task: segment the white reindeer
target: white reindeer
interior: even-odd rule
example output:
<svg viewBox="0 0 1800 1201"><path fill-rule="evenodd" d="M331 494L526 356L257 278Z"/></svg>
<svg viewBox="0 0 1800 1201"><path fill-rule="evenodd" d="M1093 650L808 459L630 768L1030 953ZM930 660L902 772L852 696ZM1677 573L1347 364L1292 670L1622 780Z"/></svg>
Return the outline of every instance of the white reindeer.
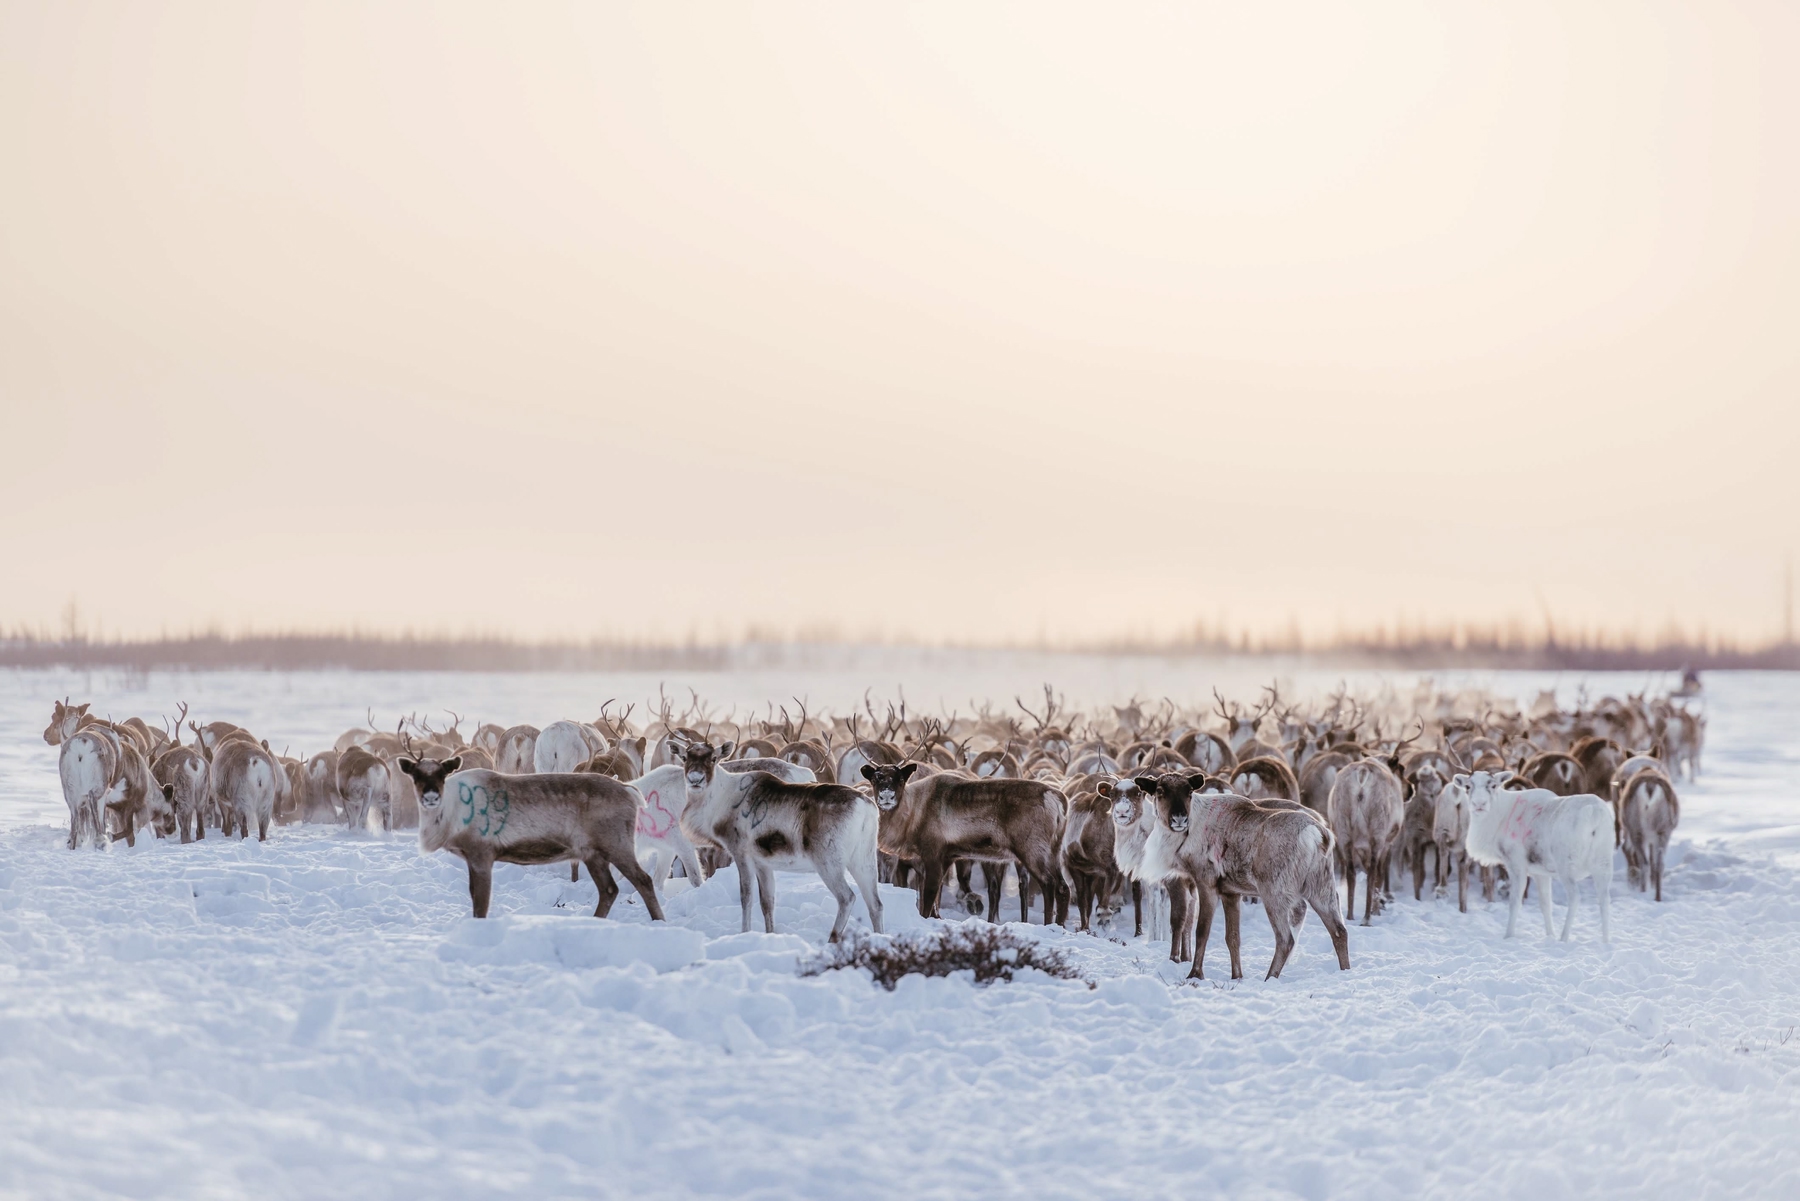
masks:
<svg viewBox="0 0 1800 1201"><path fill-rule="evenodd" d="M1477 771L1465 777L1469 791L1466 853L1479 864L1505 866L1510 881L1507 938L1514 936L1526 881L1535 877L1540 887L1539 898L1547 937L1553 937L1551 880L1561 880L1567 893L1568 910L1561 935L1563 941L1570 939L1577 905L1576 888L1581 879L1592 877L1597 891L1602 942L1610 942L1610 886L1613 868L1613 810L1605 800L1590 793L1561 797L1547 789L1508 791L1504 786L1515 774Z"/></svg>

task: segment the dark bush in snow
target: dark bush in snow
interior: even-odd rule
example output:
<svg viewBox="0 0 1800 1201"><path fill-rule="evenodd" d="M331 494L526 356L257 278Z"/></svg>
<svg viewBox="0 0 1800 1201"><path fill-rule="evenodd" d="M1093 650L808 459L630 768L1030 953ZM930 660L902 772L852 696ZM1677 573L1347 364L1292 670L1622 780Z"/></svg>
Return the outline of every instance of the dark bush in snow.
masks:
<svg viewBox="0 0 1800 1201"><path fill-rule="evenodd" d="M945 976L967 970L973 972L976 983L987 984L997 980L1011 981L1016 970L1030 967L1061 979L1084 980L1061 951L986 921L972 921L928 931L887 937L852 931L841 941L801 964L801 975L810 977L841 968L868 968L876 982L891 992L905 975Z"/></svg>

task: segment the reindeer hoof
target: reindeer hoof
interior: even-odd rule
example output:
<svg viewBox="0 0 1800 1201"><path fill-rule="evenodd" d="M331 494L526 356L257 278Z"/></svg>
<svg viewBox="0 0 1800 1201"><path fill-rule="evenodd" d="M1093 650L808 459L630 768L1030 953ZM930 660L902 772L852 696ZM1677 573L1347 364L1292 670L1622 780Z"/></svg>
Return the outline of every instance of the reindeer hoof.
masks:
<svg viewBox="0 0 1800 1201"><path fill-rule="evenodd" d="M980 897L972 893L964 896L961 900L962 907L969 916L981 916L984 911L984 903Z"/></svg>

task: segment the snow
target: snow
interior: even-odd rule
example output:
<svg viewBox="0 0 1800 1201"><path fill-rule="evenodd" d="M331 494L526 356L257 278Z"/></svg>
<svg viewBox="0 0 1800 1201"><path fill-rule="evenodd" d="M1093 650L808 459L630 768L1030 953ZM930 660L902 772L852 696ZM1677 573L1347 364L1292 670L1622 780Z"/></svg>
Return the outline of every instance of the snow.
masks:
<svg viewBox="0 0 1800 1201"><path fill-rule="evenodd" d="M815 878L780 876L777 935L740 934L737 884L730 869L693 891L671 882L668 926L652 926L628 888L607 922L593 920L594 889L559 866L496 868L492 921L471 920L461 861L420 855L413 840L284 827L269 841L141 842L104 854L67 852L54 754L39 738L52 694L146 715L189 699L200 717L239 720L313 750L376 702L377 712L448 705L505 721L587 715L624 686L580 677L189 676L122 679L11 672L0 686L0 1197L987 1196L1219 1195L1241 1197L1490 1196L1800 1196L1800 678L1708 676L1710 731L1701 782L1687 787L1662 906L1614 880L1614 945L1600 945L1590 893L1570 943L1504 938L1505 903L1397 900L1370 928L1351 927L1352 971L1338 973L1319 922L1309 917L1282 980L1261 981L1274 942L1258 908L1245 910L1245 980L1183 984L1163 945L1130 940L1129 910L1105 937L1031 927L1069 955L1096 987L1025 971L1010 985L908 977L890 994L857 971L802 978L795 969L828 930L836 906ZM1214 679L1152 661L1067 681L1071 699L1206 695ZM1016 675L1065 681L1059 663L942 668L945 691L1012 696ZM731 704L810 688L816 705L840 704L830 679L694 683ZM883 888L891 928L923 926L904 890ZM1480 677L1528 699L1544 677ZM1593 695L1644 684L1591 677ZM1225 950L1216 936L1207 967L1223 976Z"/></svg>

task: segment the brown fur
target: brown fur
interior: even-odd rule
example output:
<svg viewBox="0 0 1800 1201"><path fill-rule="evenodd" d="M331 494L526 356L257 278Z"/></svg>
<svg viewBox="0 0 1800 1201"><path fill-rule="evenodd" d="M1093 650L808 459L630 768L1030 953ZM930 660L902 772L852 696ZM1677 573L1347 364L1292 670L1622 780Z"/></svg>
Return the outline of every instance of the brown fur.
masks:
<svg viewBox="0 0 1800 1201"><path fill-rule="evenodd" d="M1578 795L1586 789L1586 773L1579 761L1570 755L1558 752L1546 752L1533 756L1524 763L1518 774L1533 786L1550 790L1560 796Z"/></svg>
<svg viewBox="0 0 1800 1201"><path fill-rule="evenodd" d="M641 797L630 786L602 775L573 773L506 775L486 770L459 771L460 759L454 756L444 760L400 758L398 768L416 787L421 809L420 846L427 854L445 849L465 860L474 918L488 916L494 862L528 864L572 861L586 865L599 893L595 917L606 917L619 892L611 872L616 869L638 891L652 920L663 921L663 912L650 879L636 859L636 827Z"/></svg>
<svg viewBox="0 0 1800 1201"><path fill-rule="evenodd" d="M1299 783L1291 767L1281 758L1270 754L1241 758L1230 774L1233 793L1250 799L1271 798L1300 802L1302 796Z"/></svg>
<svg viewBox="0 0 1800 1201"><path fill-rule="evenodd" d="M1203 978L1203 963L1215 906L1223 901L1233 980L1242 978L1238 911L1242 897L1259 897L1277 942L1266 979L1278 978L1295 946L1293 927L1310 905L1329 932L1342 971L1350 969L1347 929L1337 910L1332 872L1333 836L1324 822L1296 802L1276 805L1230 795L1193 793L1205 776L1169 773L1157 778L1140 777L1135 781L1154 804L1159 823L1181 839L1172 861L1194 883L1197 930L1191 978Z"/></svg>
<svg viewBox="0 0 1800 1201"><path fill-rule="evenodd" d="M1679 799L1669 777L1653 768L1633 773L1619 800L1617 821L1622 834L1621 842L1627 865L1629 881L1640 889L1653 888L1655 900L1661 902L1664 861L1669 840L1679 821Z"/></svg>
<svg viewBox="0 0 1800 1201"><path fill-rule="evenodd" d="M1404 814L1401 783L1381 760L1366 757L1340 770L1329 798L1329 823L1337 844L1338 863L1343 873L1347 893L1345 919L1354 921L1354 890L1357 871L1366 873L1367 886L1363 924L1368 925L1381 906L1381 895L1386 889L1392 849L1402 829Z"/></svg>
<svg viewBox="0 0 1800 1201"><path fill-rule="evenodd" d="M157 759L152 767L154 777L164 789L172 810L181 842L185 844L195 839L203 839L208 789L206 760L198 751L190 747L173 746Z"/></svg>
<svg viewBox="0 0 1800 1201"><path fill-rule="evenodd" d="M1074 791L1069 800L1069 815L1060 849L1060 856L1065 878L1070 887L1081 930L1089 930L1091 913L1096 905L1105 910L1124 882L1115 859L1111 795L1100 795L1096 783L1088 782Z"/></svg>
<svg viewBox="0 0 1800 1201"><path fill-rule="evenodd" d="M1017 864L1021 872L1021 909L1028 904L1024 874L1044 889L1046 925L1053 920L1066 924L1068 895L1057 860L1068 806L1061 791L1042 782L1001 778L973 779L959 773L942 773L910 783L917 764L864 766L863 775L873 786L876 803L881 809L881 850L921 865L920 914L936 917L944 877L954 859Z"/></svg>
<svg viewBox="0 0 1800 1201"><path fill-rule="evenodd" d="M703 742L689 745L683 753L689 796L679 824L692 842L722 847L737 862L743 933L750 930L753 883L760 902L766 932L775 933L775 870L814 870L839 904L830 939L837 942L847 925L855 895L846 876L854 876L876 933L883 932L882 903L879 894L878 840L879 816L869 798L849 787L827 783L793 783L768 771L754 770L739 774L720 767L734 744L715 748ZM809 770L777 759L774 764L795 771Z"/></svg>

